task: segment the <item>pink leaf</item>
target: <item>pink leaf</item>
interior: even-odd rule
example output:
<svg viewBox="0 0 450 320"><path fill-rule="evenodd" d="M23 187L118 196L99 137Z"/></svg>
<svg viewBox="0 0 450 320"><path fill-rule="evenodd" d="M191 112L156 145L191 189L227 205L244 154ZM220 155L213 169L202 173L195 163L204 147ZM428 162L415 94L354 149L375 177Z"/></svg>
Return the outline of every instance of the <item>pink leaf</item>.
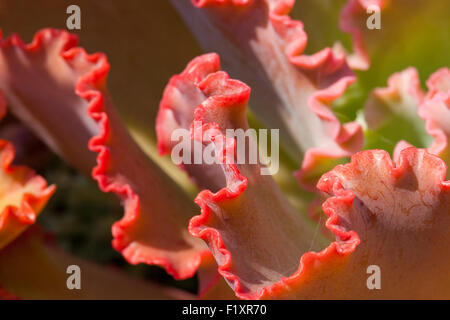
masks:
<svg viewBox="0 0 450 320"><path fill-rule="evenodd" d="M318 188L332 195L323 206L324 212L330 217L327 224L337 237L337 251L331 262L338 265L329 279L320 278L313 285L327 289L327 297L342 298L432 298L449 296L449 284L446 270L450 258L447 248L450 239L447 232L450 215L450 183L444 180L446 167L443 161L423 150L409 148L402 151L396 166L392 162L385 151L373 150L362 152L353 156L350 164L338 166L319 180ZM378 265L381 270L381 290L368 290L367 283L369 265ZM315 277L325 274L326 266L318 266Z"/></svg>
<svg viewBox="0 0 450 320"><path fill-rule="evenodd" d="M428 149L430 152L439 156L448 164L450 161L450 70L447 68L442 68L430 76L427 82L427 85L429 90L424 101L419 109L419 115L425 120L427 132L435 139ZM448 171L447 178L450 173Z"/></svg>
<svg viewBox="0 0 450 320"><path fill-rule="evenodd" d="M380 150L363 151L352 156L351 163L344 165L340 165L322 177L317 185L320 190L331 195L323 205L324 212L329 217L326 226L336 235L336 240L321 252L308 252L302 256L299 269L291 276L282 280L265 291L261 298L296 299L421 299L446 298L450 297L450 284L447 271L450 260L448 249L450 238L448 231L450 220L450 182L444 180L446 167L442 160L424 150L409 148L402 151L396 165L391 161L387 152ZM380 283L372 282L371 277L374 273L374 268L378 267Z"/></svg>
<svg viewBox="0 0 450 320"><path fill-rule="evenodd" d="M29 226L34 224L41 211L56 190L55 185L48 186L46 181L32 170L24 166L18 166L12 165L15 154L15 150L12 144L4 140L0 140L0 251L23 232ZM0 120L6 112L5 103L0 92Z"/></svg>
<svg viewBox="0 0 450 320"><path fill-rule="evenodd" d="M0 85L14 113L31 127L51 147L68 161L85 172L89 172L95 164L95 153L88 151L88 141L91 150L98 153L96 166L92 173L104 192L116 192L125 209L124 217L113 226L113 245L131 264L144 263L161 265L177 279L193 276L203 256L209 254L204 244L190 235L186 229L189 219L194 213L195 208L188 196L155 165L138 146L128 132L115 109L106 89L106 77L109 70L109 65L105 55L100 53L89 55L82 48L76 47L77 38L63 31L46 29L37 33L31 45L24 45L17 35L1 41L0 64Z"/></svg>
<svg viewBox="0 0 450 320"><path fill-rule="evenodd" d="M340 96L354 80L354 76L346 63L344 55L327 48L311 56L302 53L307 45L307 37L301 22L292 20L288 15L295 1L278 0L252 1L203 1L173 0L173 4L189 25L199 41L205 49L219 52L223 59L225 68L234 76L246 82L252 87L253 93L251 107L258 119L271 128L279 128L281 137L289 154L299 160L303 157L302 167L298 174L301 184L313 190L318 177L330 166L331 161L334 165L339 158L346 157L359 150L362 145L362 130L356 123L340 124L330 108L331 103Z"/></svg>
<svg viewBox="0 0 450 320"><path fill-rule="evenodd" d="M388 80L388 88L375 88L365 106L365 118L370 131L367 140L367 148L382 147L388 150L388 146L383 146L384 140L389 140L389 146L396 144L394 151L394 160L398 157L400 151L413 145L417 147L426 147L429 152L439 156L447 163L450 159L450 148L448 143L450 136L450 72L448 68L442 68L431 75L427 82L428 92L424 93L420 87L420 83L417 71L413 68L409 68L401 72L393 74Z"/></svg>
<svg viewBox="0 0 450 320"><path fill-rule="evenodd" d="M292 208L271 176L261 174L261 164L236 163L236 139L225 135L226 129L248 129L245 110L250 93L250 89L240 81L230 79L226 73L219 70L219 62L216 54L207 54L194 59L181 74L172 78L166 89L157 123L161 150L170 151L171 147L166 138L170 135L170 130L186 126L187 122L191 121L190 132L192 139L201 143L207 147L213 146L215 156L220 166L209 167L205 163L201 165L203 170L188 171L196 181L207 181L207 189L199 193L195 201L201 208L201 215L191 218L189 229L191 233L207 242L219 266L219 271L240 298L258 298L268 291L273 284L290 275L298 268L298 264L301 254L315 246L320 246L323 240L320 235L314 240L314 231L304 219ZM249 139L245 149L246 156L251 149L256 147L254 139ZM205 177L211 177L207 170L216 170L214 177L208 181Z"/></svg>

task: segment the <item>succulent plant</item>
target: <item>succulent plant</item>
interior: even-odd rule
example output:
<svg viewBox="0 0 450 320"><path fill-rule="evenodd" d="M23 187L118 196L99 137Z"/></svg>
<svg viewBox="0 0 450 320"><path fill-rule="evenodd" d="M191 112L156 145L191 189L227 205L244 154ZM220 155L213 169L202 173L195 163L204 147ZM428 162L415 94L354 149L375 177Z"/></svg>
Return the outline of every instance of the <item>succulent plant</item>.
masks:
<svg viewBox="0 0 450 320"><path fill-rule="evenodd" d="M72 35L57 24L68 3L0 0L0 27L4 32L19 31L28 36L40 27L28 45L16 33L0 40L0 138L0 187L0 298L98 299L137 298L160 299L387 299L450 298L449 264L450 186L447 164L450 160L450 83L447 2L410 0L226 0L180 0L109 4L90 1L78 1L83 13L83 29ZM195 277L195 293L130 275L124 266L107 268L79 256L47 233L44 223L36 227L37 215L46 216L46 205L59 191L44 174L53 168L51 162L41 176L28 167L48 148L80 175L93 178L102 192L115 194L123 207L123 216L112 224L112 247L131 265L143 264L160 266L177 281ZM246 131L257 128L276 129L281 141L261 150L255 139L247 136L244 159L253 150L279 152L280 162L274 174L261 174L267 163L238 161L238 138L228 135L228 130ZM83 269L83 290L68 290L66 269L73 264ZM177 129L187 133L182 161L175 165L168 155L179 149L173 135ZM85 209L96 218L113 219L118 204L109 201L108 205ZM194 146L209 150L215 163L188 161L196 155ZM372 7L379 8L381 29L369 29L366 24ZM75 221L76 210L65 210L72 228L85 228L89 234L100 231ZM369 286L373 269L381 275L381 285ZM87 48L106 52L90 54L78 45L78 36ZM39 12L45 12L30 23L22 23ZM33 149L27 139L44 142ZM89 181L79 187L90 191ZM92 190L92 198L105 201ZM206 53L198 48L189 30ZM69 179L64 185L76 185Z"/></svg>

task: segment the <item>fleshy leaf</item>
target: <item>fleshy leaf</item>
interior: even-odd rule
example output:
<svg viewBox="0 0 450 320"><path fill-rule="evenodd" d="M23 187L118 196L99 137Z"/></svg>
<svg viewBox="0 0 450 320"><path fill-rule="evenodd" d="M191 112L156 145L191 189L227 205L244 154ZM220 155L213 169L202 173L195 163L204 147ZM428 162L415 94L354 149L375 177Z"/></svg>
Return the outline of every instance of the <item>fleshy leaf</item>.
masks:
<svg viewBox="0 0 450 320"><path fill-rule="evenodd" d="M252 87L253 93L250 105L256 117L265 125L271 128L279 128L282 141L288 153L299 161L303 158L302 168L298 175L301 183L305 186L313 189L318 178L325 171L335 165L339 158L346 157L360 149L362 145L362 130L356 123L340 124L330 108L331 103L340 96L354 80L354 75L347 65L343 54L334 52L330 48L326 48L310 56L303 54L308 41L301 22L292 20L288 15L295 1L276 0L256 1L205 1L173 0L172 2L186 21L201 44L208 51L218 51L224 62L224 67L231 75L244 81Z"/></svg>
<svg viewBox="0 0 450 320"><path fill-rule="evenodd" d="M60 29L66 29L66 18L64 17L67 7L72 4L80 6L82 13L81 29L73 31L80 37L81 45L89 52L100 51L106 53L114 71L108 77L108 87L119 112L130 128L141 136L145 145L149 145L151 140L155 138L154 130L149 130L148 124L155 119L162 90L169 77L185 66L186 58L199 55L201 51L181 19L168 1L135 1L131 2L115 1L110 3L89 0L65 1L43 0L36 2L25 0L0 0L0 26L6 34L17 32L25 39L31 39L37 30L50 26ZM146 29L141 28L145 20ZM106 24L105 21L116 22Z"/></svg>
<svg viewBox="0 0 450 320"><path fill-rule="evenodd" d="M444 181L446 166L442 160L424 150L409 148L402 151L396 166L392 163L387 152L380 150L364 151L352 156L351 163L339 166L323 176L318 184L318 188L332 196L323 205L324 212L329 216L327 226L336 236L336 241L321 253L311 253L302 257L302 266L295 275L288 279L263 298L352 299L419 299L446 298L450 297L450 281L447 270L450 259L448 248L450 239L448 231L450 220L450 182ZM379 267L380 289L370 290L368 286L375 283L371 276Z"/></svg>
<svg viewBox="0 0 450 320"><path fill-rule="evenodd" d="M40 232L34 229L30 229L0 252L0 284L3 288L4 296L0 291L0 298L15 299L109 299L193 299L193 295L171 288L167 288L160 285L143 281L126 275L111 267L100 266L71 255L45 240ZM67 274L67 268L72 265L80 267L81 277L81 290L69 290L67 284L70 274Z"/></svg>
<svg viewBox="0 0 450 320"><path fill-rule="evenodd" d="M176 129L185 129L188 133L194 118L194 113L195 107L205 100L206 96L198 87L199 83L210 74L220 70L220 64L219 57L215 54L210 54L201 56L191 61L182 73L171 78L165 89L156 121L156 130L157 134L158 148L160 155L165 155L171 153L176 145L185 149L193 151L195 147L194 143L190 139L184 139L180 141L173 139L172 134ZM218 184L222 183L223 177L222 170L219 165L210 165L196 164L193 156L190 163L179 163L180 167L187 172L190 178L201 188L215 188L213 185L216 180Z"/></svg>
<svg viewBox="0 0 450 320"><path fill-rule="evenodd" d="M210 256L202 260L202 263L198 270L199 286L198 295L198 299L205 300L231 300L236 299L236 295L225 280L218 272L217 264L214 257Z"/></svg>
<svg viewBox="0 0 450 320"><path fill-rule="evenodd" d="M219 272L234 290L239 298L257 298L267 291L270 286L293 273L298 267L299 258L303 252L324 243L319 234L314 240L314 229L290 205L270 175L261 175L262 165L236 162L236 138L224 135L227 129L248 129L245 109L251 90L242 82L230 79L226 73L218 70L219 64L217 55L209 54L194 59L180 75L174 77L167 86L160 110L164 116L158 117L158 125L161 129L166 121L169 127L160 133L162 150L170 149L166 139L170 134L169 130L186 126L181 124L191 121L190 130L191 138L207 148L212 147L219 167L213 166L213 170L221 170L221 177L217 173L208 182L207 189L199 193L195 201L201 208L201 215L191 218L189 230L192 234L205 240L208 244L219 266ZM188 171L196 181L207 181L202 175L208 175L208 163L203 163L202 168L207 170ZM246 157L256 146L256 140L249 138L245 147Z"/></svg>
<svg viewBox="0 0 450 320"><path fill-rule="evenodd" d="M428 90L426 94L421 89L417 71L412 67L391 76L388 81L388 87L375 89L365 106L365 117L368 127L366 134L366 144L365 148L370 149L377 147L394 153L394 159L396 159L400 151L411 146L427 148L429 152L439 156L447 163L450 153L448 140L450 136L450 90L450 71L446 68L440 69L431 76L427 82Z"/></svg>
<svg viewBox="0 0 450 320"><path fill-rule="evenodd" d="M0 239L0 250L22 233L27 227L35 222L40 212L55 191L55 186L48 186L45 180L41 177L36 175L34 171L26 167L12 165L15 151L13 145L4 140L0 140ZM0 92L0 119L5 113L6 108Z"/></svg>
<svg viewBox="0 0 450 320"><path fill-rule="evenodd" d="M27 227L35 222L37 217L55 190L55 186L48 186L45 180L26 167L15 166L11 165L14 155L14 150L13 146L4 140L0 140L0 163L1 167L0 180L0 248L2 248L24 231Z"/></svg>
<svg viewBox="0 0 450 320"><path fill-rule="evenodd" d="M435 139L432 144L428 146L428 151L439 156L444 160L446 164L450 164L450 70L447 68L442 68L430 76L427 82L428 89L429 89L424 101L419 109L419 115L425 120L427 132ZM447 177L449 177L450 171L448 168Z"/></svg>
<svg viewBox="0 0 450 320"><path fill-rule="evenodd" d="M364 114L368 129L365 134L366 136L366 149L380 148L392 152L396 144L401 140L403 140L418 147L425 147L430 143L431 138L427 133L425 129L425 123L419 116L419 106L422 102L424 98L424 94L421 88L417 71L413 68L409 68L399 73L396 73L388 78L388 87L374 89L369 99L365 105Z"/></svg>
<svg viewBox="0 0 450 320"><path fill-rule="evenodd" d="M36 34L31 44L27 45L16 35L0 41L0 88L3 92L10 106L10 111L25 123L55 152L71 164L88 174L95 163L95 154L89 151L86 147L90 138L98 133L97 127L86 111L86 102L75 94L74 88L79 78L85 73L91 71L81 65L82 61L71 61L63 55L78 42L76 36L50 29L40 31Z"/></svg>
<svg viewBox="0 0 450 320"><path fill-rule="evenodd" d="M148 124L154 122L162 92L168 79L186 65L187 58L201 54L200 48L169 1L138 1L128 2L118 1L106 3L101 1L77 0L76 4L82 9L81 29L72 31L79 36L82 47L89 52L106 52L109 61L113 66L113 71L108 76L108 89L121 118L126 124L131 134L146 153L173 179L193 196L197 192L189 180L182 175L175 175L177 171L173 163L157 155L154 128ZM66 19L61 19L61 13L65 14L67 7L73 3L66 1L42 0L38 2L31 2L27 0L0 0L0 26L5 35L16 32L26 39L31 39L37 30L50 26L60 29L66 29ZM95 162L95 155L91 155L91 164L89 172ZM142 29L142 21L146 21L146 29ZM105 23L105 21L120 21L120 23Z"/></svg>
<svg viewBox="0 0 450 320"><path fill-rule="evenodd" d="M89 55L81 48L76 47L76 37L63 31L46 29L37 33L31 45L24 45L16 35L2 42L0 61L0 86L4 91L12 110L52 147L82 171L90 171L95 164L94 152L98 153L97 164L92 173L104 192L116 192L125 209L124 217L113 226L113 245L131 264L144 263L161 265L176 278L192 277L201 261L202 255L207 254L206 247L201 241L190 236L186 228L190 217L195 214L195 206L189 198L139 147L124 126L111 101L106 89L106 78L109 68L106 56L100 53ZM88 141L92 152L88 149Z"/></svg>

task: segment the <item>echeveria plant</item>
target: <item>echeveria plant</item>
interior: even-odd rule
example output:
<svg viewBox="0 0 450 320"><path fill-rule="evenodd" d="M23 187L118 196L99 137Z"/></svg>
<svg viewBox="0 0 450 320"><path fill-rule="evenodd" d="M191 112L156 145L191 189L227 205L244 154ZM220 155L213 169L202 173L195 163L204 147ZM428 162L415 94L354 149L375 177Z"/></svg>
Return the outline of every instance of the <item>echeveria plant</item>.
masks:
<svg viewBox="0 0 450 320"><path fill-rule="evenodd" d="M80 40L90 49L106 52L89 54L77 44L78 36L61 29L67 3L0 0L0 26L5 34L18 31L28 36L40 27L28 45L16 33L0 39L0 138L0 298L113 299L119 298L180 299L311 299L450 298L450 232L450 184L446 165L450 160L450 93L448 1L394 0L263 0L183 0L110 3L78 0L83 16ZM130 264L157 265L178 281L195 277L193 288L147 281L129 274L124 266L106 269L63 248L44 228L36 225L38 215L46 216L46 206L59 191L43 173L43 178L27 167L43 162L35 157L48 148L81 174L93 178L102 192L116 194L123 207L123 216L112 225L112 246ZM238 161L239 139L227 133L269 128L281 141L261 149L257 136L245 138L244 161ZM269 163L249 160L250 152L280 154L275 173L261 174ZM68 290L67 267L83 269L83 290ZM212 162L193 162L197 146L210 151ZM182 144L173 139L175 131L188 133ZM197 48L181 19L207 54ZM182 146L181 161L175 164L171 161ZM46 145L31 148L36 137ZM47 160L44 173L56 171ZM88 234L100 231L89 227Z"/></svg>

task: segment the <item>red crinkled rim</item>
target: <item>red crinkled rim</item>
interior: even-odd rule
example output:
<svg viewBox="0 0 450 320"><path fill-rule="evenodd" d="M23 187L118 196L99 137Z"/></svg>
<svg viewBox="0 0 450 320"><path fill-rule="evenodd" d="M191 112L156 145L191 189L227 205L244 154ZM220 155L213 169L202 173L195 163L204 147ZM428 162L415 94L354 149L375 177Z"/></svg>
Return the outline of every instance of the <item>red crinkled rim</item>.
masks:
<svg viewBox="0 0 450 320"><path fill-rule="evenodd" d="M315 171L323 158L332 159L346 157L360 150L363 144L363 131L359 124L355 122L341 124L330 108L328 104L343 94L346 88L355 81L355 76L346 63L346 58L343 52L339 52L326 48L310 56L303 53L307 43L307 36L300 21L296 21L290 18L289 14L295 2L294 0L274 0L266 2L269 9L269 18L277 35L286 43L284 53L291 64L302 71L319 89L312 94L308 102L309 107L319 119L323 122L325 134L337 144L333 148L313 147L304 151L304 157L301 169L295 174L303 188L315 191ZM238 9L243 9L254 2L250 1L235 1L207 0L205 1L192 1L193 5L199 8L228 7L234 6ZM339 71L340 75L335 74Z"/></svg>
<svg viewBox="0 0 450 320"><path fill-rule="evenodd" d="M6 206L1 208L0 217L0 249L7 245L11 241L15 238L29 226L35 222L39 213L54 193L56 189L55 185L48 186L47 182L40 176L36 175L34 171L24 166L18 166L12 165L15 155L15 151L12 144L4 140L0 140L0 165L3 173L12 179L17 181L23 188L33 185L35 190L26 192L22 196L19 204L9 204L5 201ZM6 103L0 91L0 120L6 113ZM2 196L8 196L3 193Z"/></svg>
<svg viewBox="0 0 450 320"><path fill-rule="evenodd" d="M213 53L200 56L192 60L181 74L172 77L166 87L160 106L156 123L156 128L158 139L158 149L161 155L171 152L171 146L168 142L171 127L167 130L170 121L175 118L172 114L172 104L171 97L173 90L177 90L177 83L190 82L201 91L207 87L216 78L223 78L222 86L230 88L236 94L228 95L205 95L205 100L202 104L195 106L189 112L193 117L190 127L191 138L204 142L214 143L217 155L224 165L224 170L226 177L227 187L220 189L217 193L213 193L209 190L204 190L197 195L195 202L201 207L201 214L192 218L189 224L189 232L194 236L201 238L228 257L225 265L219 264L218 273L230 281L230 275L227 269L231 263L231 255L225 247L219 232L212 228L200 229L208 220L211 213L207 204L211 201L217 202L238 197L246 188L248 183L247 178L241 175L234 161L235 140L222 135L218 123L204 123L203 118L204 109L203 104L216 105L220 108L231 108L237 104L242 104L248 101L250 90L245 84L229 79L227 74L220 71L220 61L217 54ZM208 290L213 284L212 282L200 291L200 296ZM180 119L175 125L182 126ZM185 165L179 164L182 169ZM198 124L194 128L194 122ZM206 137L206 132L210 133Z"/></svg>
<svg viewBox="0 0 450 320"><path fill-rule="evenodd" d="M98 153L97 160L97 166L93 168L92 173L93 178L98 182L100 189L104 192L114 192L121 200L126 209L123 218L114 224L112 230L114 238L113 243L113 247L121 253L128 245L125 240L126 234L126 229L134 225L137 221L139 213L140 200L138 195L136 195L130 185L112 181L108 177L108 172L110 164L110 158L107 143L109 136L109 121L105 110L103 94L98 90L91 89L104 86L106 81L106 77L109 71L109 64L104 54L87 55L82 48L76 48L66 55L69 58L81 52L84 58L91 62L100 64L94 71L80 78L75 89L77 94L89 102L88 111L90 115L100 126L100 133L92 138L89 143L90 150ZM155 257L139 256L135 253L130 253L131 256L125 255L126 259L133 264L138 263L155 264L161 266L176 279L185 279L193 276L197 270L201 262L202 256L210 254L208 252L199 251L194 263L193 261L185 270L178 270L166 259Z"/></svg>
<svg viewBox="0 0 450 320"><path fill-rule="evenodd" d="M306 73L311 73L310 76L314 80L314 70L321 72L322 77L333 72L345 66L346 62L346 56L341 52L335 52L329 48L325 48L318 52L312 55L302 54L307 44L307 35L304 30L303 23L292 19L289 15L295 3L295 0L269 0L270 11L269 16L275 30L280 37L287 42L285 53L291 64L301 69ZM338 142L343 143L350 138L342 127L343 127L330 109L324 106L320 101L332 101L343 94L346 88L357 79L351 71L347 70L347 75L338 79L334 79L329 83L324 83L319 86L323 88L314 94L310 102L310 107L318 117L328 123L328 130L331 134ZM226 5L233 6L244 6L250 4L252 0L191 0L196 7L201 8Z"/></svg>
<svg viewBox="0 0 450 320"><path fill-rule="evenodd" d="M427 86L429 90L425 98L419 107L419 114L425 121L427 131L434 139L432 145L428 147L429 152L438 155L447 154L443 155L447 160L448 154L450 132L450 127L446 126L444 127L441 121L450 121L450 69L446 68L442 68L431 75L427 82ZM438 109L445 110L443 115L438 113Z"/></svg>
<svg viewBox="0 0 450 320"><path fill-rule="evenodd" d="M408 67L403 71L395 73L388 78L388 87L376 88L373 91L375 95L388 98L389 97L394 97L399 94L399 82L402 75L404 75L407 79L407 92L416 100L418 104L422 103L424 98L424 94L420 86L420 81L418 71L413 67Z"/></svg>
<svg viewBox="0 0 450 320"><path fill-rule="evenodd" d="M349 74L338 79L333 79L333 82L324 84L325 87L316 92L310 97L309 104L310 109L326 124L325 129L334 141L340 146L341 150L332 153L330 150L322 148L311 148L306 151L303 160L301 169L294 173L302 187L311 191L316 191L315 187L306 182L307 177L321 157L326 157L337 158L349 156L362 148L363 142L363 132L361 126L355 122L350 122L342 125L330 108L325 103L333 101L342 95L345 91L356 79L350 71ZM283 36L288 43L288 48L287 57L292 64L306 71L311 70L317 70L327 74L344 67L346 61L346 57L342 52L338 53L334 52L328 47L310 56L303 54L302 53L307 44L307 35L303 28L303 24L299 21L293 20L288 16L296 0L279 0L274 2L270 15L271 20L279 34Z"/></svg>
<svg viewBox="0 0 450 320"><path fill-rule="evenodd" d="M223 96L220 89L213 88L206 91L216 93L207 97L206 101L196 107L195 120L200 121L207 120L203 125L203 132L209 129L213 131L207 136L203 135L203 139L215 144L217 157L222 163L227 180L227 186L214 193L209 190L204 190L197 196L196 201L201 208L201 215L191 219L189 230L194 235L200 237L209 243L218 260L220 273L234 289L237 296L244 299L277 298L296 296L296 289L300 290L300 296L305 293L302 288L321 275L321 269L330 274L335 267L340 270L338 266L345 266L346 258L352 255L361 241L358 233L347 226L340 215L341 210L353 207L356 194L342 185L342 178L338 168L324 175L318 183L318 189L333 195L323 205L323 210L328 217L326 226L337 239L325 249L319 252L306 252L301 256L298 269L291 276L286 277L255 292L250 292L244 288L238 274L233 272L233 258L219 230L208 225L215 206L220 207L222 202L238 197L244 193L249 183L232 161L235 141L223 136L218 124L213 122L214 118L208 122L208 117L202 117L205 104L212 108L220 114L219 108L232 108L235 101L239 101L238 97ZM385 151L379 150L366 151L353 155L351 163L340 167L350 171L358 166L358 161L382 159L383 164L387 165L390 169L389 173L394 177L402 177L405 172L409 171L411 161L425 154L428 162L437 164L435 173L443 173L444 163L436 157L430 155L424 150L411 148L401 151L396 167ZM212 84L215 77L223 77L223 73L215 73L205 78L204 82L198 85L204 91L208 83L208 79ZM230 93L230 82L219 82L219 86L223 85ZM194 139L201 139L195 131L191 131ZM449 182L440 181L444 191ZM224 105L223 101L229 102Z"/></svg>
<svg viewBox="0 0 450 320"><path fill-rule="evenodd" d="M325 249L319 253L313 252L307 252L302 255L298 270L292 276L282 279L278 282L265 288L260 292L255 295L244 293L238 277L230 271L232 264L232 255L226 247L219 231L210 227L205 228L211 214L211 211L208 205L212 202L217 203L223 202L230 199L236 198L244 192L248 184L247 178L241 175L239 170L230 158L222 157L224 169L227 179L227 186L213 194L210 190L205 190L199 193L195 200L201 209L201 214L191 219L189 226L189 230L191 234L204 240L212 246L215 250L219 251L224 258L219 264L218 271L234 289L236 296L242 299L258 299L275 297L286 290L286 286L292 286L292 284L301 280L307 273L308 267L312 267L318 261L322 262L337 256L344 256L352 253L360 241L358 235L353 231L346 231L340 224L338 214L331 206L324 205L324 211L329 218L326 223L326 227L339 239L331 244ZM232 155L233 153L235 140L225 137L221 132L217 124L213 123L208 123L203 126L203 132L210 130L214 132L210 137L210 141L226 141L223 145L221 150L217 150L219 154L226 155L224 154ZM351 192L342 190L338 192L340 201L345 202L349 205L352 204L354 196ZM219 95L217 98L222 99Z"/></svg>
<svg viewBox="0 0 450 320"><path fill-rule="evenodd" d="M414 113L417 113L417 117L423 119L425 123L425 130L433 139L432 143L426 149L431 153L443 157L445 161L448 156L448 137L450 134L450 130L446 124L450 122L450 72L448 68L444 68L440 69L431 75L427 81L428 92L424 93L420 86L420 81L418 72L414 67L410 67L400 72L395 73L388 78L388 87L377 88L373 90L373 95L385 101L395 101L403 94L407 94L412 100L414 104ZM396 160L402 150L411 146L408 142L401 140L396 145L394 151L394 159ZM370 125L370 121L377 121L377 115L375 113L365 116ZM372 112L366 106L366 112ZM405 82L402 85L401 81Z"/></svg>
<svg viewBox="0 0 450 320"><path fill-rule="evenodd" d="M80 73L86 73L75 61L72 65L64 55L77 45L78 39L75 35L53 29L43 29L35 33L30 44L25 44L17 34L13 34L4 40L0 40L1 46L0 63L5 66L0 75L0 85L3 89L4 95L11 103L11 112L29 128L58 155L85 174L89 174L95 163L95 155L86 148L89 139L95 132L96 125L84 109L85 105L84 100L76 95L73 89ZM45 59L54 60L50 64ZM78 130L76 136L71 132ZM71 121L64 121L67 117Z"/></svg>
<svg viewBox="0 0 450 320"><path fill-rule="evenodd" d="M323 76L334 72L338 69L344 68L346 63L345 54L333 52L330 48L325 48L318 52L312 55L302 54L307 44L307 35L304 30L303 23L292 19L289 15L295 2L294 0L275 0L270 11L270 18L277 32L287 43L287 50L286 55L291 64L302 69L305 72L317 70ZM347 74L339 79L334 79L330 82L326 82L320 85L321 89L314 94L310 99L309 106L314 113L327 124L326 130L336 142L342 144L348 141L356 134L355 129L356 123L351 123L351 130L347 131L346 125L343 126L328 106L324 105L322 102L332 101L341 96L349 85L353 83L356 79L353 73L347 69ZM310 77L314 77L313 73Z"/></svg>
<svg viewBox="0 0 450 320"><path fill-rule="evenodd" d="M169 143L169 138L168 136L173 128L170 127L169 121L177 121L177 125L181 127L181 121L173 118L172 112L174 112L172 104L170 100L174 90L177 90L177 83L187 81L197 85L209 74L220 70L220 60L217 54L212 53L210 54L203 55L192 60L181 74L172 76L164 91L163 96L160 103L156 121L157 147L160 155L165 155L170 153L172 149L171 145ZM182 169L184 164L179 164ZM192 115L194 113L192 109Z"/></svg>
<svg viewBox="0 0 450 320"><path fill-rule="evenodd" d="M411 170L412 163L419 167L422 160L427 162L428 166L435 170L433 179L439 180L437 187L443 193L449 192L450 182L445 180L446 165L442 160L424 150L412 147L401 151L396 165L390 159L389 154L383 150L371 150L363 151L353 155L350 163L339 166L322 176L318 183L318 189L331 195L322 206L324 212L328 217L326 224L327 228L336 236L336 240L324 250L318 253L312 252L305 253L302 257L298 271L293 275L266 289L261 298L270 298L274 296L289 297L295 296L295 290L300 289L303 284L309 284L305 280L311 270L310 276L314 276L314 271L319 271L319 268L326 268L329 264L338 266L346 261L346 258L354 253L361 241L357 232L345 227L343 222L346 218L340 217L339 213L354 206L356 194L342 185L345 179L342 171L358 171L359 161L365 162L369 159L380 161L389 168L391 178L402 178L406 172ZM346 298L353 296L349 294ZM339 272L336 268L335 272Z"/></svg>
<svg viewBox="0 0 450 320"><path fill-rule="evenodd" d="M252 294L244 291L238 277L231 272L232 260L232 254L227 248L219 231L212 227L205 227L212 214L209 204L213 203L218 204L225 201L239 197L244 192L248 185L248 179L240 173L238 166L234 163L235 139L227 137L223 134L218 123L209 121L206 108L223 109L231 109L237 106L245 106L249 98L250 90L246 85L238 81L229 79L227 74L223 72L215 72L208 75L203 74L194 84L203 92L207 92L205 100L194 108L194 119L191 126L191 138L214 144L217 156L222 165L226 177L227 185L214 193L209 190L204 190L197 195L195 202L201 207L201 214L190 219L189 230L191 234L204 240L208 243L213 251L220 252L221 256L218 271L234 289L235 293L239 298L248 299L257 299L277 295L285 290L285 286L303 277L308 267L313 265L317 260L324 261L336 255L342 256L352 252L359 242L358 236L352 231L347 231L340 227L337 214L329 209L327 213L330 217L327 222L327 226L340 240L333 243L326 249L318 253L308 252L303 255L297 272L291 276L265 288L256 294ZM206 64L214 62L214 59L210 59L210 55L204 55L193 60L197 64ZM192 77L186 71L179 76L187 77L194 82ZM195 70L191 62L185 70ZM207 66L200 66L200 70L208 70ZM194 126L194 122L203 124L199 127ZM349 196L350 203L353 198Z"/></svg>
<svg viewBox="0 0 450 320"><path fill-rule="evenodd" d="M61 38L63 43L59 56L69 64L72 59L79 59L92 67L87 70L77 79L74 90L76 94L87 102L87 113L99 126L99 133L91 138L89 142L89 149L97 153L97 165L92 171L92 176L98 183L100 189L104 192L113 192L120 198L125 209L124 217L114 224L112 230L114 238L113 247L122 253L129 262L134 264L139 263L156 264L165 268L167 272L177 279L192 277L201 263L203 257L210 254L208 250L196 248L192 250L196 252L186 261L181 261L182 267L177 268L173 265L168 257L149 256L148 254L136 252L136 250L125 250L128 245L124 241L126 229L135 224L139 215L140 201L139 197L133 190L132 186L126 183L109 178L107 174L111 166L110 158L107 143L110 136L110 120L107 115L105 103L108 98L103 92L106 88L106 78L109 71L109 65L106 55L101 53L88 54L82 47L76 47L78 40L77 36L61 31L53 29L44 29L36 33L31 43L27 45L15 34L0 43L3 46L16 46L29 52L34 52L41 48L45 37L53 38Z"/></svg>
<svg viewBox="0 0 450 320"><path fill-rule="evenodd" d="M449 92L450 90L450 70L448 67L444 67L433 73L429 78L426 83L429 90L427 94L427 99L431 99L436 93L441 92Z"/></svg>
<svg viewBox="0 0 450 320"><path fill-rule="evenodd" d="M24 185L33 184L37 190L31 192L25 192L22 196L19 205L11 204L7 204L0 213L0 249L16 237L28 226L35 222L40 211L44 206L56 190L54 185L48 186L46 181L41 176L37 176L34 171L24 166L16 166L12 165L15 153L14 148L9 142L0 139L0 146L1 168L3 172L14 179L15 174L20 179L19 183Z"/></svg>
<svg viewBox="0 0 450 320"><path fill-rule="evenodd" d="M237 166L234 162L235 139L229 138L223 135L217 123L206 123L200 128L203 132L210 131L211 135L207 137L198 135L192 126L191 133L194 139L214 143L218 156L223 166L226 177L227 186L214 193L209 190L204 190L197 195L195 202L201 207L201 214L192 218L189 224L189 230L191 234L204 240L216 250L220 252L225 259L219 263L218 272L230 283L236 294L240 298L251 298L246 295L241 293L241 287L238 278L229 271L232 263L231 253L226 248L219 231L213 228L204 228L208 221L211 214L208 204L212 202L218 203L235 198L244 192L248 184L247 178L241 175ZM214 104L215 102L227 100L230 97L219 95L208 97L208 102ZM196 114L195 121L201 121L200 117L202 105L198 105L193 113ZM247 93L243 96L238 94L236 97L229 99L232 101L236 99L248 100L250 91L246 90ZM225 108L231 107L231 105L222 105L219 103L218 105Z"/></svg>

